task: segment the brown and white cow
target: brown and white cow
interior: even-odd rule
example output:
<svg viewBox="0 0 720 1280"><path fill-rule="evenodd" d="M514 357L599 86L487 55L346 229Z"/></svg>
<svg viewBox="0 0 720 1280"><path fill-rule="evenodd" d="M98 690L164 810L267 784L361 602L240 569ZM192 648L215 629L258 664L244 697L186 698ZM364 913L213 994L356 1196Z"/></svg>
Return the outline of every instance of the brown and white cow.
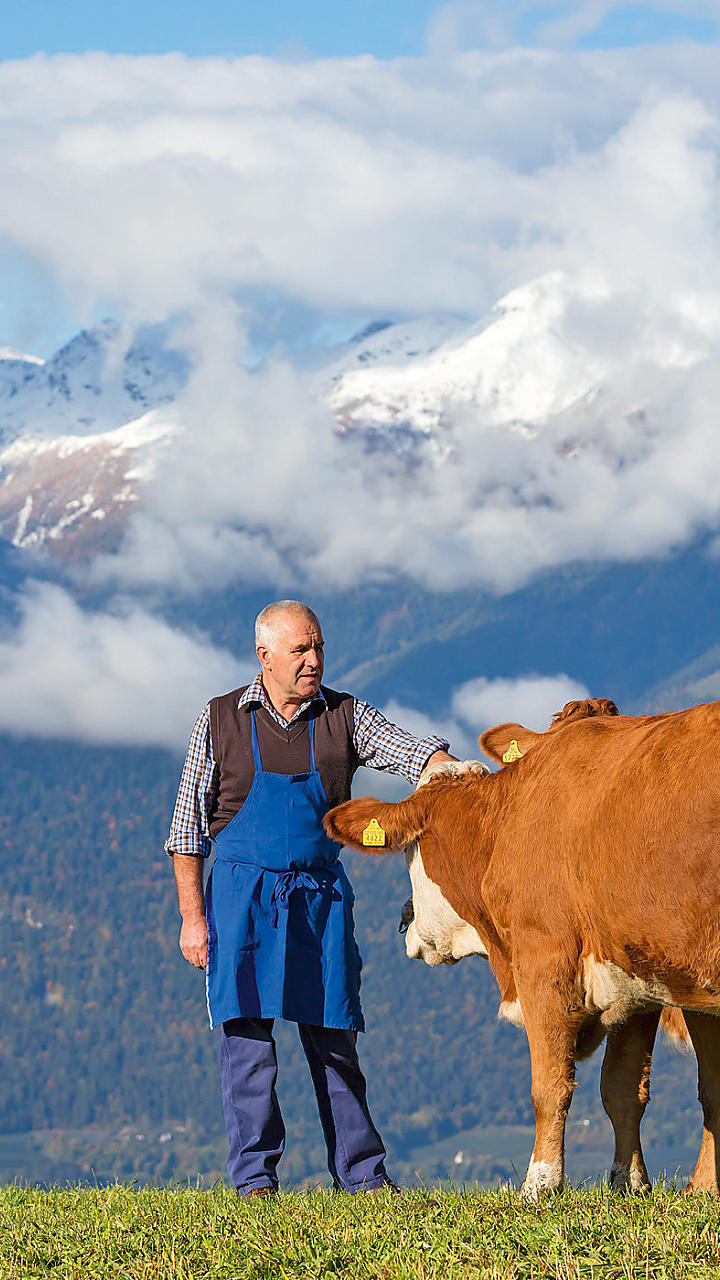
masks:
<svg viewBox="0 0 720 1280"><path fill-rule="evenodd" d="M601 1076L601 1095L605 1111L613 1125L615 1148L609 1179L612 1189L648 1192L651 1188L642 1150L640 1126L648 1102L652 1056L658 1025L662 1026L669 1040L683 1051L691 1044L682 1010L672 1007L632 1014L627 1021L608 1030L598 1019L588 1025L578 1039L576 1054L578 1060L590 1056L607 1036ZM414 841L404 850L414 895L403 906L401 929L406 935L406 954L433 966L443 963L454 964L466 955L489 956L478 931L460 917L425 872L419 841ZM615 703L604 698L570 702L553 718L550 733L577 719L601 715L620 715ZM498 971L503 987L498 1017L521 1027L525 1026L510 966ZM428 765L417 784L420 788L439 775L459 776L470 771L485 776L490 771L478 760ZM506 753L505 740L512 745L510 756L515 756L518 750L513 734L529 732L514 723L496 728L503 734L503 757Z"/></svg>
<svg viewBox="0 0 720 1280"><path fill-rule="evenodd" d="M401 848L422 840L422 874L464 927L473 930L499 981L504 1003L522 1012L530 1044L536 1141L523 1189L528 1198L562 1185L565 1119L571 1098L576 1057L610 1032L603 1082L604 1101L618 1083L634 1080L629 1099L620 1087L622 1131L638 1130L634 1154L640 1161L639 1122L646 1100L650 1055L661 1008L681 1007L698 1059L704 1120L703 1145L689 1189L718 1192L720 1145L720 1022L707 1015L720 1010L720 703L648 718L591 713L580 705L543 735L509 724L488 731L481 739L484 751L499 760L515 740L518 757L498 774L438 777L398 805L362 797L328 813L325 824L331 837L363 849L363 831L373 817L387 833L388 847ZM421 941L446 961L456 960L458 925ZM428 912L417 924L419 937L427 931ZM634 1182L647 1176L636 1162Z"/></svg>

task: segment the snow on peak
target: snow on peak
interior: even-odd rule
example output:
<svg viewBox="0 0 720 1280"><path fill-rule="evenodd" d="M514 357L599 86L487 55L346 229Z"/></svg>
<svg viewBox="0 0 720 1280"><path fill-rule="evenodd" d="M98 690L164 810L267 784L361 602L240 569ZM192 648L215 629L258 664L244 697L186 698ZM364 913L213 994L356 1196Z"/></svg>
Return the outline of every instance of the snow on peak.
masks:
<svg viewBox="0 0 720 1280"><path fill-rule="evenodd" d="M164 345L164 330L158 326L144 328L132 333L112 321L105 321L93 329L83 330L46 362L9 360L0 364L0 437L7 442L25 435L93 434L115 428L174 399L187 381L189 369L186 356Z"/></svg>
<svg viewBox="0 0 720 1280"><path fill-rule="evenodd" d="M0 361L5 361L18 364L37 365L41 366L45 363L42 358L26 353L20 351L10 346L0 346Z"/></svg>
<svg viewBox="0 0 720 1280"><path fill-rule="evenodd" d="M335 380L328 396L345 427L378 428L384 424L411 425L417 430L430 434L453 409L475 408L487 423L536 423L564 409L585 394L607 373L607 361L574 344L563 329L563 320L572 292L561 273L551 273L505 295L482 322L453 331L413 359L400 366L388 346L388 359L349 369Z"/></svg>

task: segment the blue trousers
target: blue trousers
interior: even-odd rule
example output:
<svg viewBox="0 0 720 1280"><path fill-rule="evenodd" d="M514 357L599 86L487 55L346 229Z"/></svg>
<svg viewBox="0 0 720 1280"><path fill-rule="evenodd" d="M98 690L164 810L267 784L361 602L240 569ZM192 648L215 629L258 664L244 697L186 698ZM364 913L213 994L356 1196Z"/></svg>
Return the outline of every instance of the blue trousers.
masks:
<svg viewBox="0 0 720 1280"><path fill-rule="evenodd" d="M284 1149L285 1129L275 1089L278 1069L272 1019L237 1018L222 1024L220 1050L223 1103L229 1147L228 1174L240 1195L259 1187L278 1188L277 1166ZM298 1030L311 1073L328 1153L328 1165L335 1188L353 1192L374 1188L389 1182L384 1163L386 1151L371 1118L366 1101L366 1086L356 1053L357 1032L298 1024Z"/></svg>

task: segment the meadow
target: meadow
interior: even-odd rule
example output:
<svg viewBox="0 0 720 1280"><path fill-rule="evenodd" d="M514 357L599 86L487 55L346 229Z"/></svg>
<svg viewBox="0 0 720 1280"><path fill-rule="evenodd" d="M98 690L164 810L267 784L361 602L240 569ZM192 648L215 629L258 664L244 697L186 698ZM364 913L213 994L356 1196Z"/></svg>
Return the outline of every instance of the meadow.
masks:
<svg viewBox="0 0 720 1280"><path fill-rule="evenodd" d="M618 1196L604 1187L566 1191L535 1206L523 1203L515 1191L462 1188L350 1197L323 1191L281 1193L276 1199L239 1202L227 1187L204 1190L183 1186L139 1190L129 1183L94 1189L68 1187L46 1191L13 1186L0 1190L0 1277L4 1280L117 1280L322 1280L342 1276L357 1280L547 1280L679 1280L720 1275L720 1203L706 1196L689 1197L658 1183L649 1197Z"/></svg>

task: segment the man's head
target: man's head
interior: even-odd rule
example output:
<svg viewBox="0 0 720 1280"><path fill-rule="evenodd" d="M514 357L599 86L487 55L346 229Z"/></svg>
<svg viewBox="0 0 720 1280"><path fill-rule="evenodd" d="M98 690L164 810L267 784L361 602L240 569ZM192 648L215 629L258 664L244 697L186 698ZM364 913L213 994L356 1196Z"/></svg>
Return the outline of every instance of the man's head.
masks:
<svg viewBox="0 0 720 1280"><path fill-rule="evenodd" d="M304 701L318 690L322 677L324 664L322 632L318 618L309 607L298 601L286 600L272 603L265 607L257 617L255 627L256 652L262 668L263 682L273 704Z"/></svg>

